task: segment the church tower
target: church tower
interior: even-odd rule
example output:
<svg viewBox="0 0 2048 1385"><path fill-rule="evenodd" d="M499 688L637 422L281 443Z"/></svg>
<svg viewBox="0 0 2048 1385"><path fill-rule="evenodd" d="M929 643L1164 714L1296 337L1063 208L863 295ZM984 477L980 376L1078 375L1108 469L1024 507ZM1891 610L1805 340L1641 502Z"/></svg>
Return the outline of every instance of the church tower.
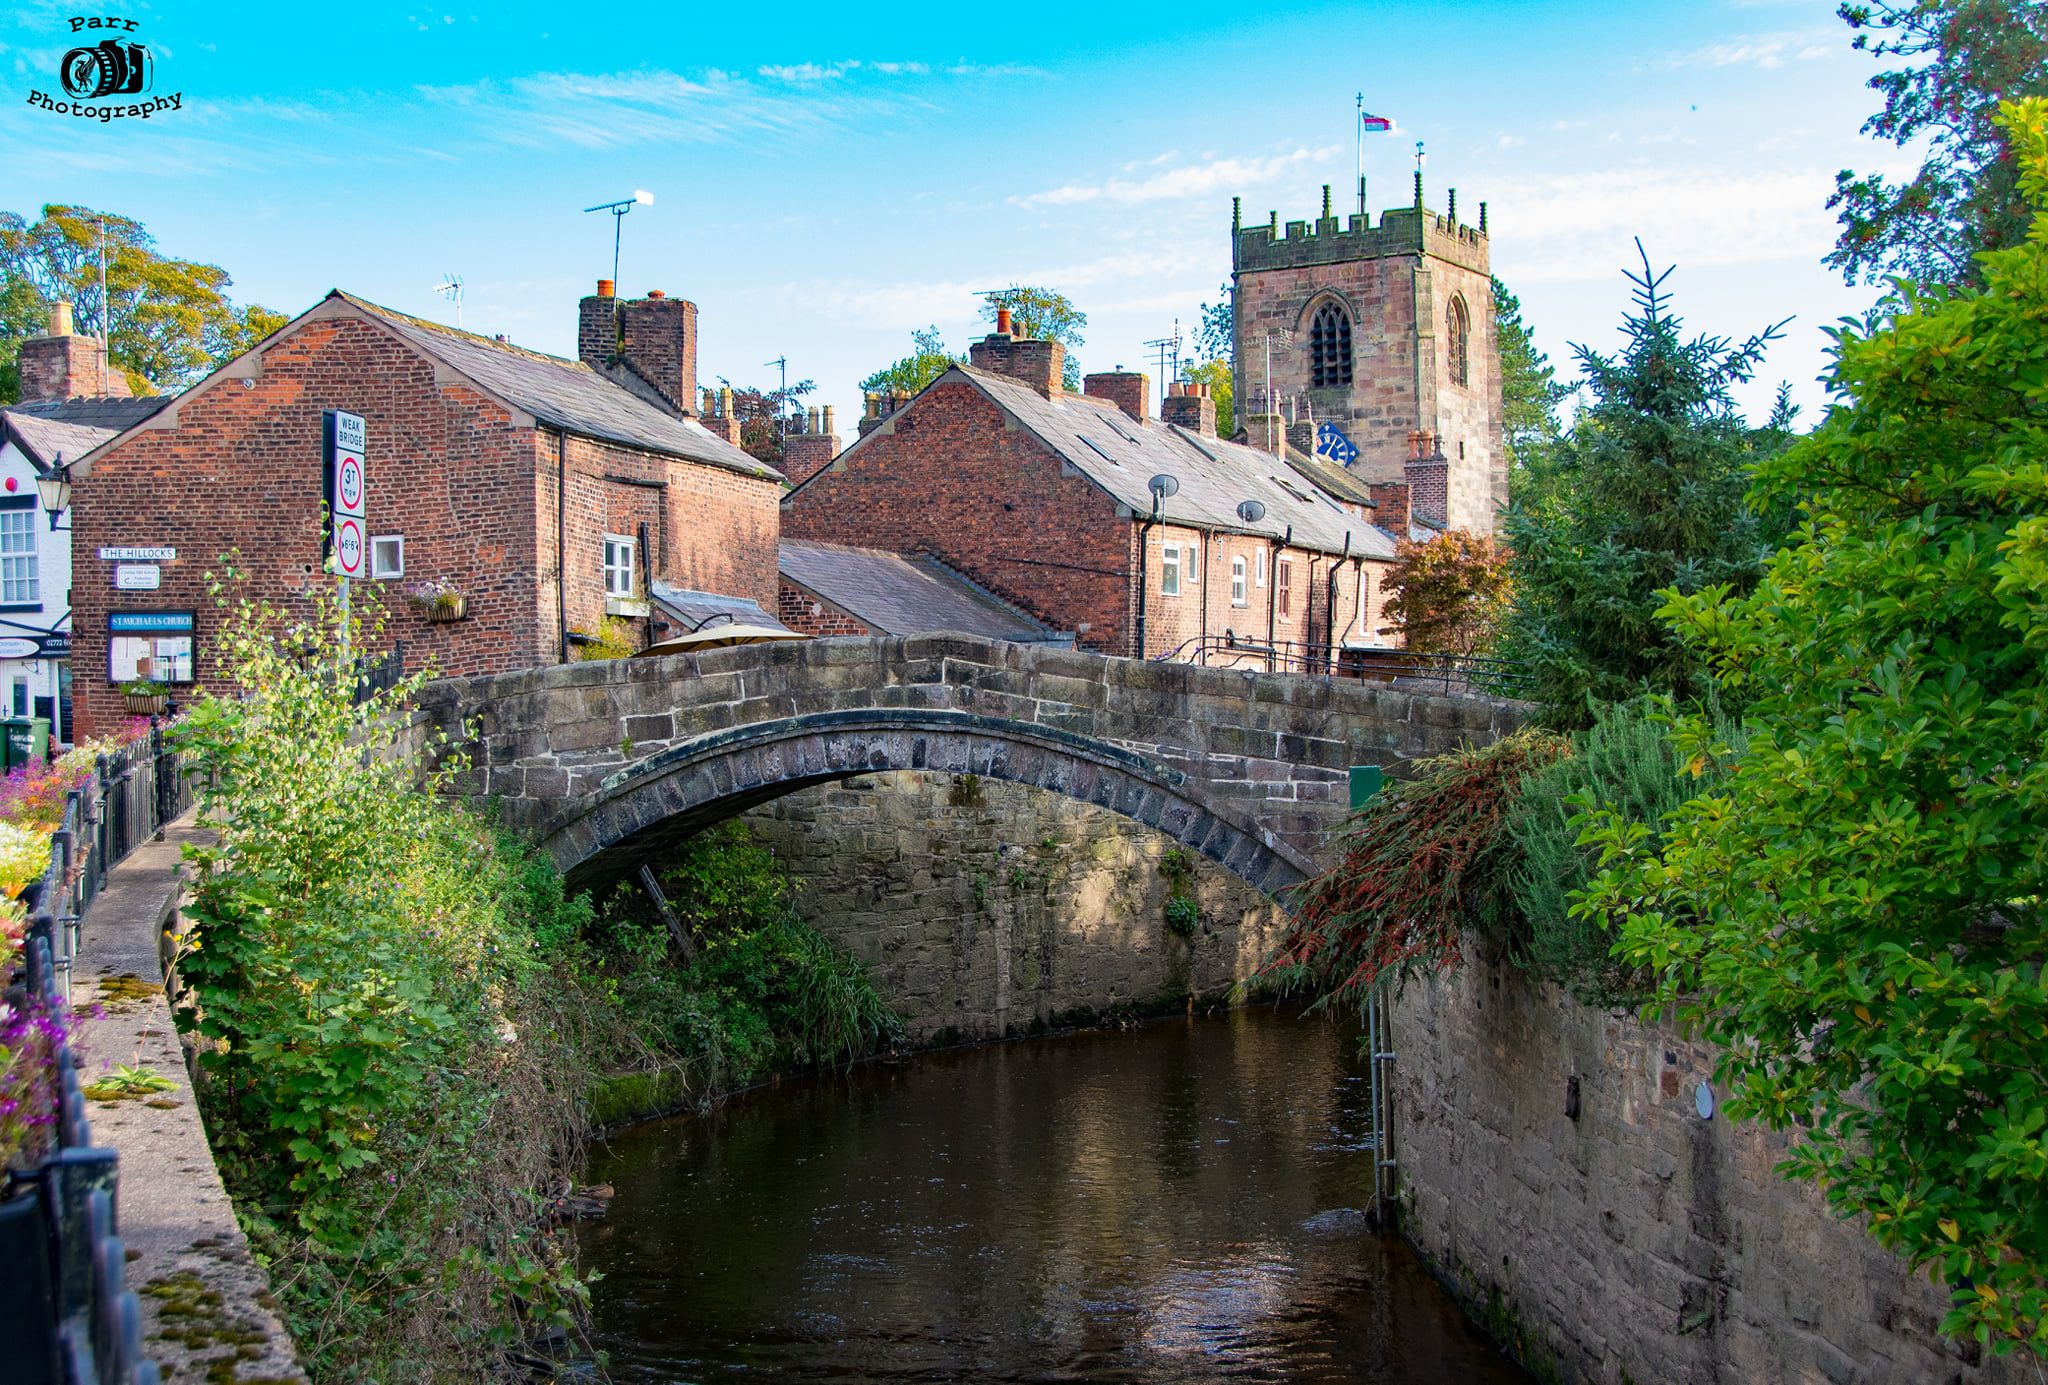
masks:
<svg viewBox="0 0 2048 1385"><path fill-rule="evenodd" d="M1385 211L1373 225L1361 178L1358 211L1339 222L1325 184L1321 218L1286 223L1284 235L1276 211L1265 225L1243 226L1240 199L1233 202L1235 397L1253 443L1271 442L1277 429L1292 422L1299 446L1309 422L1334 425L1357 455L1338 443L1324 454L1346 463L1362 482L1412 482L1415 513L1456 528L1490 534L1507 499L1507 474L1485 204L1476 227L1458 221L1455 189L1443 214L1425 209L1419 170L1412 206Z"/></svg>

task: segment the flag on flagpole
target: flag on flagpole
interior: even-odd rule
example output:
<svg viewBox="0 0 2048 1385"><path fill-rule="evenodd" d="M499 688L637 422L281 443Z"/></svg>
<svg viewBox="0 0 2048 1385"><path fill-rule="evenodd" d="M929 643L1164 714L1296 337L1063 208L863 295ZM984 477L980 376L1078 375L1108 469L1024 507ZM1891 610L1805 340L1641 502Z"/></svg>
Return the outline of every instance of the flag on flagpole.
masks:
<svg viewBox="0 0 2048 1385"><path fill-rule="evenodd" d="M1374 133L1393 133L1396 129L1394 119L1361 112L1361 128L1363 132Z"/></svg>

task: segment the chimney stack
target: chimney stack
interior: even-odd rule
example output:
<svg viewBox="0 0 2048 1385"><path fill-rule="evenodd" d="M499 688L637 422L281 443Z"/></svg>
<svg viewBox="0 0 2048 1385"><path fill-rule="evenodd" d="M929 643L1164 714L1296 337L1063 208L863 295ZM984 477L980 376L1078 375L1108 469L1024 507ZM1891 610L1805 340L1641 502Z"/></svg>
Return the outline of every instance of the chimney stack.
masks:
<svg viewBox="0 0 2048 1385"><path fill-rule="evenodd" d="M1442 527L1447 524L1448 478L1449 464L1434 432L1422 431L1412 435L1416 440L1415 453L1406 463L1404 469L1412 517Z"/></svg>
<svg viewBox="0 0 2048 1385"><path fill-rule="evenodd" d="M1217 429L1217 410L1209 385L1176 382L1170 386L1162 411L1164 421L1203 436L1215 437Z"/></svg>
<svg viewBox="0 0 2048 1385"><path fill-rule="evenodd" d="M1141 372L1119 371L1092 373L1084 378L1084 392L1087 396L1102 399L1114 404L1130 417L1143 424L1150 419L1150 377Z"/></svg>
<svg viewBox="0 0 2048 1385"><path fill-rule="evenodd" d="M657 391L673 413L686 416L697 403L697 305L686 300L670 298L655 289L644 300L617 299L613 280L599 279L596 293L581 300L579 307L578 358L599 372L615 370L621 362Z"/></svg>
<svg viewBox="0 0 2048 1385"><path fill-rule="evenodd" d="M76 334L72 305L67 301L58 301L49 312L49 335L27 339L20 344L17 359L22 403L60 401L77 397L129 397L132 392L123 373L107 363L100 339Z"/></svg>
<svg viewBox="0 0 2048 1385"><path fill-rule="evenodd" d="M842 447L835 431L834 408L828 405L808 410L807 431L784 437L781 469L791 486L800 485L831 465ZM875 396L871 392L867 397L871 411L875 406ZM862 428L865 432L869 420L862 419Z"/></svg>
<svg viewBox="0 0 2048 1385"><path fill-rule="evenodd" d="M1372 482L1368 488L1374 507L1372 523L1403 541L1409 537L1410 523L1410 487L1404 482Z"/></svg>
<svg viewBox="0 0 2048 1385"><path fill-rule="evenodd" d="M1011 332L1008 310L999 310L997 331L969 346L970 363L974 368L1011 377L1049 398L1057 398L1063 391L1065 348L1055 341L1016 337Z"/></svg>

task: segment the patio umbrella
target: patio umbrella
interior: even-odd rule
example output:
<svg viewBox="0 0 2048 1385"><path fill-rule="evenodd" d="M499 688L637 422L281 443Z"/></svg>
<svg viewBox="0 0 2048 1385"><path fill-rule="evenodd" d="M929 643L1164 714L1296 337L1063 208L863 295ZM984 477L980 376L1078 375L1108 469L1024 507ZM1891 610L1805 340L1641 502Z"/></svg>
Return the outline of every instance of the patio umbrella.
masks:
<svg viewBox="0 0 2048 1385"><path fill-rule="evenodd" d="M633 657L654 657L739 645L808 639L812 636L785 629L751 624L727 623L697 630L668 638L636 653Z"/></svg>

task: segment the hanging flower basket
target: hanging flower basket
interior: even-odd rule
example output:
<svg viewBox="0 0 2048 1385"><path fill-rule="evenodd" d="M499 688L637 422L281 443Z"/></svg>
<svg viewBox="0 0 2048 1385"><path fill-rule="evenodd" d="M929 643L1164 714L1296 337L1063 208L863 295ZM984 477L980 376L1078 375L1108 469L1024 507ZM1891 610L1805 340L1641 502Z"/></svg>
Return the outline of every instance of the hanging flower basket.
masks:
<svg viewBox="0 0 2048 1385"><path fill-rule="evenodd" d="M142 716L152 716L160 714L166 710L169 700L168 689L162 685L139 680L122 686L121 690L126 708L131 715Z"/></svg>
<svg viewBox="0 0 2048 1385"><path fill-rule="evenodd" d="M444 578L425 581L409 585L404 589L415 610L429 623L448 623L460 621L466 617L466 595Z"/></svg>

